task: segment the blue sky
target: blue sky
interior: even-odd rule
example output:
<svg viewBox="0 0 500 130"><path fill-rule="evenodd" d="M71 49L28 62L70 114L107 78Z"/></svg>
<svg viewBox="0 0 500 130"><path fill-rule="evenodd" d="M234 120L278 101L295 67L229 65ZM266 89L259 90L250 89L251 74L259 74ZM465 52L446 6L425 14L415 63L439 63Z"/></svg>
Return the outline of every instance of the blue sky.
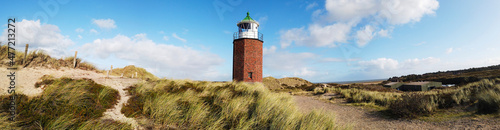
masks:
<svg viewBox="0 0 500 130"><path fill-rule="evenodd" d="M30 49L41 49L56 57L67 57L73 55L75 50L79 52L79 57L96 65L101 69L109 69L110 65L121 67L128 65L140 66L160 77L179 79L210 80L224 81L231 80L232 66L232 33L237 31L236 23L245 17L248 10L252 18L260 22L259 31L264 34L264 76L283 77L299 77L315 82L322 82L377 79L416 73L451 70L500 64L500 23L500 12L496 8L500 5L500 1L490 0L479 1L393 0L368 0L350 1L336 0L308 1L304 0L282 1L217 0L195 1L115 1L42 0L38 1L1 1L6 4L0 10L0 18L7 19L14 16L17 20L18 49L23 49L24 43L30 43ZM0 41L5 42L7 26L5 22L2 26L3 33Z"/></svg>

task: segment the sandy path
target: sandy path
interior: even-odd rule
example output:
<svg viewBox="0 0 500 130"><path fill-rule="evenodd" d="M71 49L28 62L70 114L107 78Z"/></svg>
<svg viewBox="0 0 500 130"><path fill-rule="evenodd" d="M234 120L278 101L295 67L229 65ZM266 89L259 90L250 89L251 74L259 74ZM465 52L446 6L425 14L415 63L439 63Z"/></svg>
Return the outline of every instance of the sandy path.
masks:
<svg viewBox="0 0 500 130"><path fill-rule="evenodd" d="M359 108L354 107L350 106L345 106L335 103L329 103L312 98L314 97L300 96L294 96L295 101L299 109L304 112L308 112L314 109L323 110L327 112L331 112L335 114L336 123L343 126L350 126L354 129L374 130L379 129L423 129L448 129L441 127L426 122L415 120L398 120L381 118L380 115L375 115Z"/></svg>
<svg viewBox="0 0 500 130"><path fill-rule="evenodd" d="M122 122L131 124L135 129L142 129L138 125L136 120L132 118L128 118L123 115L120 111L123 106L127 101L130 97L123 89L140 81L139 79L120 78L115 76L108 79L105 78L105 75L91 71L76 69L63 68L58 70L54 69L36 68L25 68L16 71L16 81L15 79L16 86L15 93L22 93L28 96L36 96L40 95L44 91L40 88L35 88L34 85L44 75L51 75L55 77L55 78L66 77L77 79L84 78L88 78L94 80L96 83L111 87L119 91L120 99L116 105L112 108L107 110L104 114L103 118L107 118ZM10 79L6 76L11 72L4 68L0 68L0 95L8 94L7 90L8 90Z"/></svg>
<svg viewBox="0 0 500 130"><path fill-rule="evenodd" d="M128 100L130 97L130 95L127 95L124 89L125 88L134 84L138 82L138 80L128 79L123 79L115 77L114 78L108 79L99 79L95 80L97 83L107 85L105 86L110 86L115 89L119 91L120 99L118 100L118 104L115 105L112 109L108 109L104 114L103 118L106 119L111 119L131 124L133 128L138 129L142 129L134 118L129 118L125 117L125 115L121 113L121 110L124 105Z"/></svg>

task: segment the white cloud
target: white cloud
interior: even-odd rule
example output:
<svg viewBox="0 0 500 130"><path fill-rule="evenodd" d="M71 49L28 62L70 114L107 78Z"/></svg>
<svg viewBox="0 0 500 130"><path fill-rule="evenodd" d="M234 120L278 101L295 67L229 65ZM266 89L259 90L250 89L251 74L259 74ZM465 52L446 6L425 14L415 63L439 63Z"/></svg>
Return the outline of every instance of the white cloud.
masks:
<svg viewBox="0 0 500 130"><path fill-rule="evenodd" d="M294 71L298 68L301 68L306 67L307 63L313 59L316 55L312 53L299 53L279 52L275 52L275 53L264 55L264 59L263 57L264 62L263 64L265 68L268 68L274 70L290 71Z"/></svg>
<svg viewBox="0 0 500 130"><path fill-rule="evenodd" d="M185 43L186 41L187 43L187 40L182 38L176 35L178 34L174 33L173 32L172 37L173 37Z"/></svg>
<svg viewBox="0 0 500 130"><path fill-rule="evenodd" d="M340 62L345 61L343 59L337 58L324 58L320 61L325 62Z"/></svg>
<svg viewBox="0 0 500 130"><path fill-rule="evenodd" d="M157 32L160 34L164 34L166 32L162 31Z"/></svg>
<svg viewBox="0 0 500 130"><path fill-rule="evenodd" d="M432 65L437 63L440 62L440 58L429 57L428 58L424 58L420 59L417 58L413 59L408 59L401 63L399 61L389 58L380 58L372 60L366 61L359 61L358 64L364 68L364 71L369 72L375 72L380 73L378 72L394 71L398 72L410 70L415 70L415 69L419 70L432 68Z"/></svg>
<svg viewBox="0 0 500 130"><path fill-rule="evenodd" d="M78 28L74 30L76 31L74 32L80 33L84 32L84 29L80 28Z"/></svg>
<svg viewBox="0 0 500 130"><path fill-rule="evenodd" d="M33 20L28 20L24 19L20 22L17 22L15 26L16 26L16 43L20 44L29 44L30 50L35 49L41 49L45 51L54 57L60 57L66 55L68 46L69 47L75 44L69 37L64 35L60 33L60 30L58 26L49 24L41 24L39 19L35 21ZM4 30L0 39L3 43L7 43L7 29ZM24 51L24 46L23 49Z"/></svg>
<svg viewBox="0 0 500 130"><path fill-rule="evenodd" d="M167 36L163 36L163 40L168 41L169 39L169 37Z"/></svg>
<svg viewBox="0 0 500 130"><path fill-rule="evenodd" d="M87 43L81 47L83 53L93 56L96 56L102 59L106 59L112 55L119 59L125 60L151 70L158 70L156 75L174 78L187 78L196 79L215 78L222 75L214 69L216 66L221 65L224 60L217 55L207 52L195 50L189 47L183 47L165 44L158 44L147 38L145 34L138 34L130 38L128 36L118 35L110 39L96 39L91 43Z"/></svg>
<svg viewBox="0 0 500 130"><path fill-rule="evenodd" d="M223 33L228 34L233 34L233 32L226 30L224 30Z"/></svg>
<svg viewBox="0 0 500 130"><path fill-rule="evenodd" d="M359 61L359 64L362 66L366 67L366 71L383 70L394 70L399 68L399 62L393 59L387 58L378 58L378 59L367 61Z"/></svg>
<svg viewBox="0 0 500 130"><path fill-rule="evenodd" d="M347 62L354 61L358 61L359 59L354 58L348 59L334 58L324 58L318 61L323 62Z"/></svg>
<svg viewBox="0 0 500 130"><path fill-rule="evenodd" d="M446 50L446 54L449 54L453 52L453 48L449 48Z"/></svg>
<svg viewBox="0 0 500 130"><path fill-rule="evenodd" d="M80 39L84 38L80 35L78 35L78 38Z"/></svg>
<svg viewBox="0 0 500 130"><path fill-rule="evenodd" d="M367 25L365 27L360 30L359 29L356 33L357 41L358 46L362 46L361 47L365 46L368 42L372 40L375 35L373 26Z"/></svg>
<svg viewBox="0 0 500 130"><path fill-rule="evenodd" d="M393 0L389 1L385 0L353 0L349 1L343 0L326 0L325 8L329 13L326 19L333 21L350 21L353 19L359 19L368 17L372 17L376 19L382 19L386 20L391 24L404 24L410 22L416 22L420 21L421 17L427 14L434 14L434 12L439 6L439 2L436 0Z"/></svg>
<svg viewBox="0 0 500 130"><path fill-rule="evenodd" d="M369 43L371 39L378 35L380 37L390 37L390 34L395 25L405 24L412 22L419 22L422 17L426 15L433 15L439 6L439 2L435 0L351 0L326 0L325 8L316 10L312 14L313 23L310 24L306 30L303 28L294 28L281 31L280 43L282 48L285 48L289 46L294 42L298 45L304 45L318 47L334 47L338 45L338 43L346 43L350 40L357 40L358 46L362 47ZM364 27L359 29L351 27L357 27L359 26ZM352 35L351 32L357 32Z"/></svg>
<svg viewBox="0 0 500 130"><path fill-rule="evenodd" d="M336 23L326 26L322 26L317 24L313 24L308 27L308 31L304 31L304 27L300 28L295 28L285 31L281 31L280 42L282 48L285 48L289 46L294 42L295 44L300 45L319 47L336 47L338 43L347 42L348 35L350 32L352 24L346 23Z"/></svg>
<svg viewBox="0 0 500 130"><path fill-rule="evenodd" d="M393 30L391 30L382 29L378 32L376 33L381 37L390 37L389 33Z"/></svg>
<svg viewBox="0 0 500 130"><path fill-rule="evenodd" d="M312 71L308 69L310 68L304 67L299 70L301 71L295 72L294 71L294 76L297 77L311 77L316 75L317 73L316 71Z"/></svg>
<svg viewBox="0 0 500 130"><path fill-rule="evenodd" d="M435 64L441 61L439 58L429 57L428 58L424 58L420 59L417 58L413 59L407 59L403 64L402 68L405 69L416 69L424 67L429 67L429 65ZM431 65L430 67L432 67Z"/></svg>
<svg viewBox="0 0 500 130"><path fill-rule="evenodd" d="M97 30L93 29L92 28L89 32L93 34L99 34L99 32Z"/></svg>
<svg viewBox="0 0 500 130"><path fill-rule="evenodd" d="M419 42L421 43L414 44L414 46L418 46L426 44L425 40L424 42Z"/></svg>
<svg viewBox="0 0 500 130"><path fill-rule="evenodd" d="M93 18L92 23L96 25L102 29L111 29L116 28L115 21L112 19L94 19Z"/></svg>
<svg viewBox="0 0 500 130"><path fill-rule="evenodd" d="M272 46L268 48L265 48L264 46L263 51L263 55L267 55L270 54L275 53L277 48L275 47L277 46Z"/></svg>
<svg viewBox="0 0 500 130"><path fill-rule="evenodd" d="M313 8L319 5L315 2L314 2L312 3L311 3L306 6L306 10L312 9Z"/></svg>
<svg viewBox="0 0 500 130"><path fill-rule="evenodd" d="M307 77L312 78L320 74L315 71L311 70L308 66L315 62L315 58L319 56L312 53L293 53L280 51L276 51L276 46L272 46L265 49L265 54L263 60L263 66L267 73L273 73L282 75L282 77L291 76Z"/></svg>

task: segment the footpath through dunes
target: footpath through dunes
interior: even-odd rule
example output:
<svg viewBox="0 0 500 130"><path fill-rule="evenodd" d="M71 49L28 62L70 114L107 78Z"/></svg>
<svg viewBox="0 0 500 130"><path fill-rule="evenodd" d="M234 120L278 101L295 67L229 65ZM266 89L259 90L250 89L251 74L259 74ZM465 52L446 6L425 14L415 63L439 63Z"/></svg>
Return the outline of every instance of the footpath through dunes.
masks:
<svg viewBox="0 0 500 130"><path fill-rule="evenodd" d="M106 75L92 71L77 69L62 68L60 69L34 68L25 68L16 71L16 81L15 79L16 87L16 93L22 93L31 97L40 95L43 91L42 87L38 88L34 87L36 82L40 81L40 78L44 75L50 75L56 78L65 77L74 79L78 79L85 78L94 80L96 83L108 86L119 91L120 98L117 104L112 108L105 111L103 118L108 119L112 119L118 121L131 124L135 129L140 129L135 119L125 117L120 111L123 106L127 101L130 97L130 95L127 95L123 89L127 87L142 81L138 79L125 78L121 78L117 76L110 76L110 78L106 78ZM7 95L8 84L5 84L10 82L8 78L0 78L0 95ZM0 68L0 74L6 75L10 72L5 68Z"/></svg>
<svg viewBox="0 0 500 130"><path fill-rule="evenodd" d="M329 112L334 113L336 122L337 123L342 126L347 126L357 130L360 129L368 130L405 129L447 129L446 127L442 127L429 123L423 121L415 120L393 119L388 119L382 118L382 115L378 115L369 112L360 108L349 106L342 105L338 103L330 103L318 100L313 97L305 96L294 96L294 99L299 110L305 112L309 112L315 109L318 110L322 110L325 112Z"/></svg>

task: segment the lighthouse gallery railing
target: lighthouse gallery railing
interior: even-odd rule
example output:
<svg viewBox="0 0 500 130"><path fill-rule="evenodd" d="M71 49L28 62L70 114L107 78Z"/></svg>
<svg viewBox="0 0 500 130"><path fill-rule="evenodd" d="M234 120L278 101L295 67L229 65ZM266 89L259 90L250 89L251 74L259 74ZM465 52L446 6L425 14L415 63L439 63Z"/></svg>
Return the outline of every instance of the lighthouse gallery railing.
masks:
<svg viewBox="0 0 500 130"><path fill-rule="evenodd" d="M242 35L240 35L240 32L235 32L233 35L233 40L243 38L250 38L257 39L261 41L263 41L263 34L259 32L242 32L241 31ZM256 38L252 36L257 36L257 38Z"/></svg>

